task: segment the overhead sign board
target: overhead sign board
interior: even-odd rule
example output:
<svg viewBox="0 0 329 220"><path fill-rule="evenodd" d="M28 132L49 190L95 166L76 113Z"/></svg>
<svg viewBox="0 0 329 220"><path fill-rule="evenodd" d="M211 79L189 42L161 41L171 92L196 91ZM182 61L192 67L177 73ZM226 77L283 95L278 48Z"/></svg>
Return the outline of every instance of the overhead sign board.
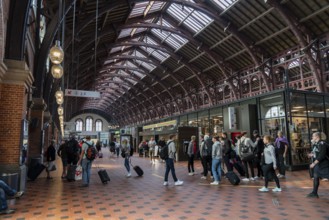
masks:
<svg viewBox="0 0 329 220"><path fill-rule="evenodd" d="M99 98L100 98L100 92L93 91L77 90L69 89L65 89L65 96L69 96L82 97Z"/></svg>

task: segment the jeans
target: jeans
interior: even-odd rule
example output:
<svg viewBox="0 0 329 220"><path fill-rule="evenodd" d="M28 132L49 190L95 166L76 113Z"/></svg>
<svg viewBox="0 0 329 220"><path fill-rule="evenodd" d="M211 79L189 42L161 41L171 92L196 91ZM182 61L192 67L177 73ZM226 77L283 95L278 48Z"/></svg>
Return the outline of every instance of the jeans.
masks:
<svg viewBox="0 0 329 220"><path fill-rule="evenodd" d="M166 168L164 181L167 182L168 180L169 171L171 170L172 176L175 182L178 180L175 173L174 162L172 158L168 158L164 161L166 161Z"/></svg>
<svg viewBox="0 0 329 220"><path fill-rule="evenodd" d="M129 161L130 155L129 157L126 153L125 157L124 164L126 168L128 173L130 173L130 168Z"/></svg>
<svg viewBox="0 0 329 220"><path fill-rule="evenodd" d="M211 173L211 176L213 176L212 169L211 170L212 162L212 157L210 156L204 156L202 159L203 166L204 170L203 175L206 176L207 176L208 172L208 169Z"/></svg>
<svg viewBox="0 0 329 220"><path fill-rule="evenodd" d="M117 157L119 157L120 149L121 148L117 148L115 149L116 151Z"/></svg>
<svg viewBox="0 0 329 220"><path fill-rule="evenodd" d="M191 170L194 174L194 155L193 154L190 156L188 156L188 171L190 174Z"/></svg>
<svg viewBox="0 0 329 220"><path fill-rule="evenodd" d="M217 182L221 180L221 159L212 159L212 171L214 179L214 181L218 181Z"/></svg>
<svg viewBox="0 0 329 220"><path fill-rule="evenodd" d="M1 208L0 210L6 210L8 207L6 199L6 193L9 196L13 196L15 195L17 191L8 186L4 181L0 180L0 194Z"/></svg>
<svg viewBox="0 0 329 220"><path fill-rule="evenodd" d="M244 166L245 168L246 178L249 178L249 174L248 167L248 165L251 172L251 177L253 178L255 177L254 172L253 162L252 160L250 161L243 161Z"/></svg>
<svg viewBox="0 0 329 220"><path fill-rule="evenodd" d="M91 172L92 161L91 161L87 159L83 159L81 164L82 168L82 176L83 184L89 185L90 180Z"/></svg>

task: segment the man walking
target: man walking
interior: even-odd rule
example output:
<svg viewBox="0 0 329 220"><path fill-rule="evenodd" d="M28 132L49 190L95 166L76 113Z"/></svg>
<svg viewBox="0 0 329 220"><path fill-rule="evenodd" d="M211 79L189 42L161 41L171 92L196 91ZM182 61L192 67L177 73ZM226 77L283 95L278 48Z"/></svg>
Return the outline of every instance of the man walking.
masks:
<svg viewBox="0 0 329 220"><path fill-rule="evenodd" d="M175 142L174 144L175 139L175 135L171 135L167 143L168 147L168 158L164 161L166 161L166 170L165 174L164 183L163 185L166 186L168 185L168 176L170 171L171 171L173 179L174 179L175 183L176 186L181 185L183 185L183 181L178 180L175 173L174 162L175 155L176 151Z"/></svg>
<svg viewBox="0 0 329 220"><path fill-rule="evenodd" d="M82 176L83 182L82 188L83 187L88 187L89 185L91 173L91 168L93 159L95 159L96 155L96 149L91 141L91 137L89 136L86 137L86 142L83 143L80 158L78 164L81 164L83 172Z"/></svg>

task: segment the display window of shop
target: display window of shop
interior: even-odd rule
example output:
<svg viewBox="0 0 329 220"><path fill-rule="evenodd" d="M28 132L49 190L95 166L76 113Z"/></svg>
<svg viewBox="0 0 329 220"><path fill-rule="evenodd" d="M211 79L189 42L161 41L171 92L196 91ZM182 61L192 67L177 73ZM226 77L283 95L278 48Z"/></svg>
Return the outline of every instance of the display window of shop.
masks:
<svg viewBox="0 0 329 220"><path fill-rule="evenodd" d="M223 132L224 127L223 118L223 111L222 107L218 107L210 110L210 133L214 135L218 135Z"/></svg>
<svg viewBox="0 0 329 220"><path fill-rule="evenodd" d="M194 127L198 127L198 114L196 113L190 113L192 114L188 114L188 126Z"/></svg>
<svg viewBox="0 0 329 220"><path fill-rule="evenodd" d="M202 134L212 134L210 133L209 118L209 110L204 110L206 111L199 112L198 115L199 127L201 127Z"/></svg>
<svg viewBox="0 0 329 220"><path fill-rule="evenodd" d="M184 116L180 116L179 119L179 125L182 126L188 126L188 116L186 115L182 115Z"/></svg>
<svg viewBox="0 0 329 220"><path fill-rule="evenodd" d="M268 134L276 138L277 134L278 131L282 131L285 135L286 133L285 113L284 102L283 93L273 95L264 97L265 98L260 98L259 112L261 127L261 132L263 135Z"/></svg>
<svg viewBox="0 0 329 220"><path fill-rule="evenodd" d="M303 164L309 163L309 159L307 155L311 147L311 137L312 133L317 132L324 132L325 124L327 120L325 117L324 101L322 96L309 94L297 93L292 93L291 98L291 116L290 135L291 133L290 139L292 151L292 161L294 165Z"/></svg>

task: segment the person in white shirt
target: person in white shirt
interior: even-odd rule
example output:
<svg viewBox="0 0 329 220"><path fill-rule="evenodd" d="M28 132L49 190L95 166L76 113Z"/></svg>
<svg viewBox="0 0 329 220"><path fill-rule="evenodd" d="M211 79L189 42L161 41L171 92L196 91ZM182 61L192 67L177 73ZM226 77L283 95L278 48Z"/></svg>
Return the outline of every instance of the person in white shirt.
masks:
<svg viewBox="0 0 329 220"><path fill-rule="evenodd" d="M150 163L155 164L154 152L156 144L156 143L153 137L152 137L148 143L149 151Z"/></svg>

